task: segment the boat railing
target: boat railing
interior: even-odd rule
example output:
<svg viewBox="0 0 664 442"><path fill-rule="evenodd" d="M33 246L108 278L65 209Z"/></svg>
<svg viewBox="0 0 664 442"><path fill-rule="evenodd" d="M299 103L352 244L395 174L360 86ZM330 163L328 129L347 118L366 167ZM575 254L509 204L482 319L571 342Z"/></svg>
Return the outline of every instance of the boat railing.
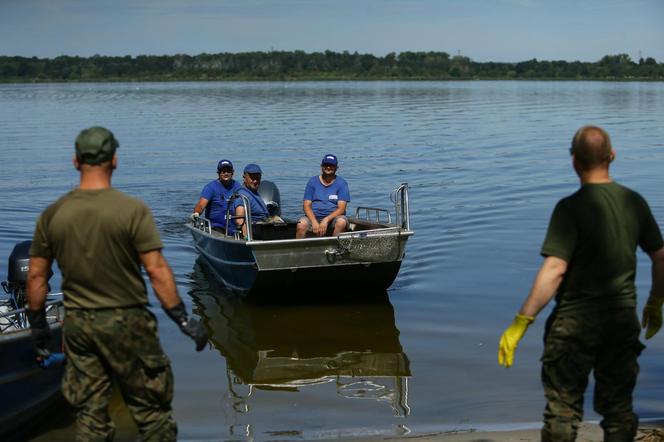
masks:
<svg viewBox="0 0 664 442"><path fill-rule="evenodd" d="M407 183L403 183L391 192L390 198L394 205L396 217L396 224L404 229L409 230L410 228L408 190L409 188ZM356 207L355 217L361 219L379 224L383 223L392 224L392 219L390 211L386 209L364 206Z"/></svg>
<svg viewBox="0 0 664 442"><path fill-rule="evenodd" d="M28 328L29 324L26 317L27 308L21 308L17 309L9 309L5 311L0 311L0 332L15 331ZM64 309L62 308L63 300L61 299L55 299L47 300L45 304L46 316L49 322L63 322ZM61 297L63 293L55 293L47 295L50 297Z"/></svg>
<svg viewBox="0 0 664 442"><path fill-rule="evenodd" d="M229 200L228 205L226 216L226 223L225 232L227 236L229 229L229 224L232 220L233 223L237 219L243 218L243 222L246 227L246 240L250 242L253 238L252 226L251 221L251 206L248 197L239 193L235 193ZM239 198L241 199L244 210L244 215L239 216L235 215L230 215L230 210L233 205L231 203L233 200Z"/></svg>
<svg viewBox="0 0 664 442"><path fill-rule="evenodd" d="M230 223L238 219L242 218L247 226L247 240L251 240L253 236L251 228L251 209L248 197L236 193L229 198L228 203L228 207L226 213L226 222L224 232L225 236L229 236L229 231ZM199 230L212 235L212 227L211 222L207 217L200 216L192 220L192 225ZM233 205L232 201L238 198L241 199L246 214L239 216L231 215L230 211ZM235 238L240 240L240 235L236 231Z"/></svg>
<svg viewBox="0 0 664 442"><path fill-rule="evenodd" d="M369 221L378 223L382 223L386 222L391 225L391 215L389 211L385 209L371 207L361 206L356 208L355 217Z"/></svg>
<svg viewBox="0 0 664 442"><path fill-rule="evenodd" d="M400 186L393 190L390 197L395 206L396 218L396 224L407 230L410 230L409 203L409 197L408 192L409 188L408 183L402 183Z"/></svg>
<svg viewBox="0 0 664 442"><path fill-rule="evenodd" d="M202 216L201 216L194 218L192 221L193 226L198 229L211 235L212 229L210 220Z"/></svg>

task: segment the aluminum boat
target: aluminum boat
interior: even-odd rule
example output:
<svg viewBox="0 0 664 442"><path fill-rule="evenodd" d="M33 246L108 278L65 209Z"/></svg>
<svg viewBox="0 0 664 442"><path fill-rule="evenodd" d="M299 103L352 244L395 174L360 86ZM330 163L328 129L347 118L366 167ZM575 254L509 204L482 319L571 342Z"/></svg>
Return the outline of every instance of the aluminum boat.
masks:
<svg viewBox="0 0 664 442"><path fill-rule="evenodd" d="M203 217L186 225L192 235L196 249L208 262L215 274L229 291L242 294L274 292L275 287L283 292L295 292L301 289L318 291L359 290L371 289L385 290L392 284L397 275L404 257L406 242L414 233L410 227L408 189L408 184L404 183L390 193L394 209L361 206L356 209L354 216L349 216L349 230L336 236L295 238L297 222L285 220L252 224L249 201L242 195L234 196L241 199L245 209L244 221L248 227L246 238L241 238L238 233L230 235L228 225L221 231L212 228L209 220ZM258 191L266 203L271 214L280 214L279 192L271 181L263 181Z"/></svg>

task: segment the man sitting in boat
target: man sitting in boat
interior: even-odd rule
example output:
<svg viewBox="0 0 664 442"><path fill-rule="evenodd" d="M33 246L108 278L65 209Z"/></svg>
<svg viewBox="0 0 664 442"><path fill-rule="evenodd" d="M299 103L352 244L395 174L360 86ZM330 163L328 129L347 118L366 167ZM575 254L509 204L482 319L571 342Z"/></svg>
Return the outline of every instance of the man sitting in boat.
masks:
<svg viewBox="0 0 664 442"><path fill-rule="evenodd" d="M304 238L308 232L312 232L314 236L337 235L345 231L348 226L348 220L345 215L347 204L350 200L349 188L347 182L341 177L336 175L338 168L338 158L332 154L328 154L323 157L321 164L321 175L312 177L306 184L303 201L303 208L305 215L298 220L296 238Z"/></svg>
<svg viewBox="0 0 664 442"><path fill-rule="evenodd" d="M237 190L237 194L245 196L249 200L251 215L251 222L254 223L268 220L269 214L266 204L258 193L258 188L260 184L262 176L262 171L259 165L251 163L245 166L243 173L243 185ZM234 201L234 205L235 221L239 229L241 229L243 237L247 237L247 229L244 217L245 215L245 208L243 203L243 199L238 197Z"/></svg>
<svg viewBox="0 0 664 442"><path fill-rule="evenodd" d="M201 192L200 198L191 215L191 219L194 220L205 210L205 217L209 219L213 229L221 232L225 232L227 223L226 216L228 206L228 202L233 194L241 187L240 183L233 179L233 174L234 170L232 162L226 159L223 159L218 162L217 169L218 179L211 181L205 186ZM235 225L232 221L228 223L228 234L231 235L235 232Z"/></svg>

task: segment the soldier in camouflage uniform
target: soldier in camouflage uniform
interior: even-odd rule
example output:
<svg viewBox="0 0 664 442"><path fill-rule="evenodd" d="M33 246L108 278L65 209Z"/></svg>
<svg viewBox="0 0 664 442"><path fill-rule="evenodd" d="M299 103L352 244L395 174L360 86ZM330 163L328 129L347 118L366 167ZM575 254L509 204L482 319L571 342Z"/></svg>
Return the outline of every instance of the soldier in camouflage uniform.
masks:
<svg viewBox="0 0 664 442"><path fill-rule="evenodd" d="M574 441L583 416L584 393L592 370L595 378L594 409L604 417L600 424L604 431L604 440L614 442L633 441L638 424L638 418L632 408L632 394L639 369L637 358L644 347L639 341L640 328L636 312L636 293L634 281L636 270L636 247L640 247L652 260L652 290L643 314L643 326L647 328L646 338L653 336L661 326L664 295L664 243L658 226L646 201L637 193L614 182L609 175L609 165L615 157L608 134L599 127L585 126L578 130L573 139L570 151L582 187L574 194L559 201L552 215L541 253L545 258L530 293L513 322L501 337L498 358L500 364L509 367L512 363L517 344L542 308L556 295L556 305L546 324L542 362L542 380L547 401L541 435L543 441Z"/></svg>
<svg viewBox="0 0 664 442"><path fill-rule="evenodd" d="M63 395L77 410L77 440L112 440L115 428L109 416L108 406L115 382L144 440L176 441L177 427L172 417L173 379L170 364L159 343L156 319L149 309L146 287L140 271L141 264L149 277L155 293L162 306L183 332L195 340L198 351L203 349L208 337L198 321L187 319L186 310L178 294L173 274L161 252L163 247L151 213L143 203L111 187L111 176L117 165L116 149L119 145L111 132L100 127L83 130L76 139L74 165L80 173L80 186L65 195L45 210L38 219L31 248L27 290L29 319L38 360L50 357L50 332L46 323L44 306L47 290L47 280L53 260L57 260L61 271L65 310L64 331L66 363L62 386Z"/></svg>

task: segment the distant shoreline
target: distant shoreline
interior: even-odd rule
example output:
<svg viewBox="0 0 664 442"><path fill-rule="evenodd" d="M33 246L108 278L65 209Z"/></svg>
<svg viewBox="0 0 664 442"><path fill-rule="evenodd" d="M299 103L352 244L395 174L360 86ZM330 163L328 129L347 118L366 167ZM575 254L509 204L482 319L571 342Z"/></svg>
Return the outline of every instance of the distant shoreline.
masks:
<svg viewBox="0 0 664 442"><path fill-rule="evenodd" d="M515 80L540 81L664 81L664 65L649 57L633 61L627 54L607 55L595 62L531 60L519 62L477 62L461 55L451 56L444 52L410 52L392 53L379 57L369 54L330 51L309 53L302 51L273 51L265 52L202 54L192 56L184 54L169 55L109 56L96 55L91 57L65 56L46 58L11 56L0 56L0 83L140 82L209 81L441 81L475 80L490 81Z"/></svg>
<svg viewBox="0 0 664 442"><path fill-rule="evenodd" d="M290 78L286 79L280 78L231 78L209 79L202 80L198 79L122 79L61 80L46 80L42 79L20 80L8 80L0 79L0 84L64 84L119 83L210 83L219 82L223 83L244 82L268 83L273 82L295 83L316 82L420 82L488 82L492 81L517 82L626 82L648 82L653 83L664 82L664 79L639 78L619 79L595 78L572 79L552 78L530 78L526 79L500 78L475 78L453 79L411 78Z"/></svg>

